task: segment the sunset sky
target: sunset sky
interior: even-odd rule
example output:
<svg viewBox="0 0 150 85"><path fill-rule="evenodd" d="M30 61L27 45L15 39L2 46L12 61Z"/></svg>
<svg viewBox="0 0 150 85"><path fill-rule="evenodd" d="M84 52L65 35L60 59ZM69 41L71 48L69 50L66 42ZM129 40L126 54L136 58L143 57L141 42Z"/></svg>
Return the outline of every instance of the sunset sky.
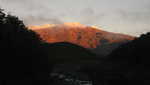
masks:
<svg viewBox="0 0 150 85"><path fill-rule="evenodd" d="M150 0L0 0L0 7L4 9L7 12L17 16L21 19L23 20L26 25L32 25L51 24L60 24L66 22L80 22L81 24L90 25L95 25L100 27L104 30L115 32L123 33L137 36L140 34L150 31Z"/></svg>

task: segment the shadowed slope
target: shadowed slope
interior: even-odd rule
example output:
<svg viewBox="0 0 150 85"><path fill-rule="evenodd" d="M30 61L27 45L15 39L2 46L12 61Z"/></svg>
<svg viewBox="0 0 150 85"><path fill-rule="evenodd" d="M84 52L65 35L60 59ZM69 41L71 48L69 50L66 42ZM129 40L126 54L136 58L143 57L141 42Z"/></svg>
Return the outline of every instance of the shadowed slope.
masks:
<svg viewBox="0 0 150 85"><path fill-rule="evenodd" d="M95 60L100 59L100 58L89 50L80 46L73 44L65 42L59 42L61 43L47 44L49 43L45 44L45 47L47 47L47 51L51 53L48 54L54 59L49 59L53 61L50 62L58 63L61 62L59 63L64 62L70 62L74 61L77 62L81 60Z"/></svg>

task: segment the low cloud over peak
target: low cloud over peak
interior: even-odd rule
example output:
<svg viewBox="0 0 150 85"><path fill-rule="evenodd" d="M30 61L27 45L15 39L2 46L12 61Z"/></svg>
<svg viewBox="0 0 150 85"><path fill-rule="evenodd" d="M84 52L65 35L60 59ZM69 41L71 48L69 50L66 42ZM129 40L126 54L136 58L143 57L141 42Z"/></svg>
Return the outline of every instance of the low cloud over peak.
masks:
<svg viewBox="0 0 150 85"><path fill-rule="evenodd" d="M80 22L87 25L94 25L101 26L106 30L114 32L124 33L137 36L143 33L150 31L150 25L149 27L150 21L150 10L149 12L150 4L150 0L124 0L126 1L118 0L85 0L36 0L0 0L0 6L12 14L18 16L23 20L26 25L35 25L48 24L46 23L53 24L61 24L65 22Z"/></svg>

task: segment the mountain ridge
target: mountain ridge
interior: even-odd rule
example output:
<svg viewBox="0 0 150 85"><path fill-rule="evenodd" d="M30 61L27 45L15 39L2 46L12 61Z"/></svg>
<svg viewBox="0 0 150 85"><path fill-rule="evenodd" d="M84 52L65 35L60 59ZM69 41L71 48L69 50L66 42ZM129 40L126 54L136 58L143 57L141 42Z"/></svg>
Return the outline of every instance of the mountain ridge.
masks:
<svg viewBox="0 0 150 85"><path fill-rule="evenodd" d="M103 30L101 30L101 28L94 26L89 26L83 25L79 23L65 23L63 24L48 24L37 26L39 25L35 26L28 26L28 28L34 31L39 34L41 38L45 41L49 43L62 42L68 42L82 46L86 48L96 48L96 47L105 43L111 43L122 42L130 40L134 40L136 38L132 36L119 33L108 32Z"/></svg>

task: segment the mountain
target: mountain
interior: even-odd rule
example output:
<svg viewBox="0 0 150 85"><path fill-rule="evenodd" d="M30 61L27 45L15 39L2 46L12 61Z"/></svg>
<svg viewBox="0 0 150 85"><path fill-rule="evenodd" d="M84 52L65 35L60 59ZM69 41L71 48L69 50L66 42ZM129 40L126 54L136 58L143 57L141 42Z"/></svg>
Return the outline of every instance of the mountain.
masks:
<svg viewBox="0 0 150 85"><path fill-rule="evenodd" d="M110 54L108 59L104 60L104 62L94 67L88 68L83 71L86 71L90 73L91 74L92 72L92 76L93 80L98 81L102 81L104 84L101 85L136 85L140 84L143 85L150 85L150 57L149 59L150 54L149 49L150 51L150 32L147 32L149 33L143 34L139 37L132 41L124 44L120 46L116 49ZM144 81L143 83L143 79L145 79ZM107 80L107 84L106 82Z"/></svg>
<svg viewBox="0 0 150 85"><path fill-rule="evenodd" d="M112 51L116 49L123 44L127 43L129 41L125 41L123 42L109 43L104 44L100 45L95 48L90 49L91 51L91 52L95 53L100 56L105 57L109 55Z"/></svg>
<svg viewBox="0 0 150 85"><path fill-rule="evenodd" d="M57 63L58 64L60 62L71 62L75 61L78 62L76 61L91 60L96 60L100 59L100 58L89 50L80 46L73 44L65 42L60 42L56 43L52 43L54 44L46 43L45 42L44 47L46 47L46 50L49 56L52 56L49 58L53 58L49 60L53 60L51 62Z"/></svg>
<svg viewBox="0 0 150 85"><path fill-rule="evenodd" d="M47 24L39 26L28 26L28 28L38 33L43 40L49 43L62 42L68 42L82 46L86 48L96 48L96 47L107 43L108 44L116 43L118 42L122 42L130 40L133 40L135 37L123 34L115 33L104 31L97 27L93 26L86 26L79 23L65 23L63 24Z"/></svg>
<svg viewBox="0 0 150 85"><path fill-rule="evenodd" d="M92 67L101 63L103 59L93 53L87 49L77 45L70 43L64 42L61 42L57 43L49 44L51 43L45 43L44 46L46 49L46 53L48 53L48 60L51 64L49 65L53 65L53 69L51 70L49 78L50 78L51 85L75 85L77 80L84 81L91 81L90 76L87 76L89 75L83 73L82 70L83 69L87 67ZM65 80L70 79L75 80L73 81L67 81ZM62 76L64 77L59 77ZM67 83L69 84L66 84Z"/></svg>

